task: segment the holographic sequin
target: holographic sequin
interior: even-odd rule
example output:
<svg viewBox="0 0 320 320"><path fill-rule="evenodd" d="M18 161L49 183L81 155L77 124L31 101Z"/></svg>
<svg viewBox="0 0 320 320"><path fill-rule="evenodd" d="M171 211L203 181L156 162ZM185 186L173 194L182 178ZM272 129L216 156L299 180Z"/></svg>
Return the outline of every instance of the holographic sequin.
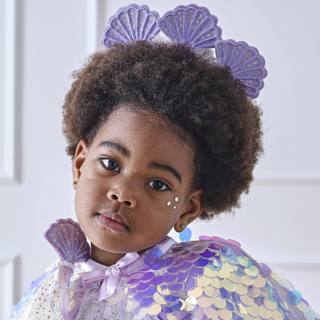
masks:
<svg viewBox="0 0 320 320"><path fill-rule="evenodd" d="M294 290L287 292L287 299L288 303L292 305L296 305L300 304L302 297L301 293L295 290Z"/></svg>

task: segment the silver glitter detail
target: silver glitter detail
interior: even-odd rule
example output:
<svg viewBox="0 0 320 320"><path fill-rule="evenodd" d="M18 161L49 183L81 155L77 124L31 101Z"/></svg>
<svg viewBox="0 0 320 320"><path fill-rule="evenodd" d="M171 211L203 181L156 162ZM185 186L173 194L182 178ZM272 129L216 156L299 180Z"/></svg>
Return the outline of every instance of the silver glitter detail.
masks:
<svg viewBox="0 0 320 320"><path fill-rule="evenodd" d="M176 206L173 206L173 209L176 209Z"/></svg>
<svg viewBox="0 0 320 320"><path fill-rule="evenodd" d="M177 197L175 197L174 200L176 202L178 202L179 198Z"/></svg>
<svg viewBox="0 0 320 320"><path fill-rule="evenodd" d="M167 206L170 206L171 204L171 202L169 200L167 203Z"/></svg>

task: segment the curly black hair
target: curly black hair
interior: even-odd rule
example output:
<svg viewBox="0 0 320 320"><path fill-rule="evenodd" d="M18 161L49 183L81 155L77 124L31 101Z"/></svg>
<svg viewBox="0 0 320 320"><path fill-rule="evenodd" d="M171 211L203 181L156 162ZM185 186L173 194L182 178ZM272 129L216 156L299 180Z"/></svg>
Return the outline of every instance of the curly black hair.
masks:
<svg viewBox="0 0 320 320"><path fill-rule="evenodd" d="M90 145L100 126L120 104L129 104L166 117L192 137L195 146L194 167L194 188L204 188L205 201L204 209L199 218L207 221L222 212L232 212L234 208L240 208L240 197L243 192L248 193L253 177L253 169L263 152L262 143L261 116L262 112L257 103L246 95L244 85L233 77L229 67L210 62L206 57L181 44L138 41L125 45L117 45L113 48L94 53L89 58L82 68L72 74L74 81L70 90L66 95L63 107L63 132L68 143L67 152L73 158L78 142L83 138Z"/></svg>

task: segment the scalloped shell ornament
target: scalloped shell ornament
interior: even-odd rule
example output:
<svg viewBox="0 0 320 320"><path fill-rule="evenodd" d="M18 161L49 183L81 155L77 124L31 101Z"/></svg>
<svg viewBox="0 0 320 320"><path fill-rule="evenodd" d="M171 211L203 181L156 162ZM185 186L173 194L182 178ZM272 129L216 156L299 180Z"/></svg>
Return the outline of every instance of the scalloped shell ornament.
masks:
<svg viewBox="0 0 320 320"><path fill-rule="evenodd" d="M143 40L148 41L152 40L154 36L158 34L160 30L159 29L156 24L157 19L159 18L159 14L154 11L150 11L147 5L139 6L135 4L131 4L124 8L120 8L116 14L109 19L108 25L103 33L103 38L101 41L102 45L106 47L113 47L115 43L123 44L130 43L139 40Z"/></svg>
<svg viewBox="0 0 320 320"><path fill-rule="evenodd" d="M208 9L204 7L199 7L194 4L186 6L179 6L172 11L166 12L162 18L158 19L157 23L162 32L172 41L184 43L193 48L214 48L217 40L221 39L222 29L217 26L218 18L210 13Z"/></svg>
<svg viewBox="0 0 320 320"><path fill-rule="evenodd" d="M71 219L59 219L55 221L57 222L50 225L48 230L43 234L46 239L53 247L57 253L61 260L66 261L73 264L76 262L80 262L88 260L90 257L90 248L85 235L80 226L79 223L75 222Z"/></svg>
<svg viewBox="0 0 320 320"><path fill-rule="evenodd" d="M236 42L233 40L218 40L215 47L217 61L225 65L229 66L232 71L234 77L239 79L246 87L246 92L249 97L253 98L257 98L261 90L264 86L264 82L263 80L268 74L265 68L265 60L259 53L258 49L250 46L245 42Z"/></svg>

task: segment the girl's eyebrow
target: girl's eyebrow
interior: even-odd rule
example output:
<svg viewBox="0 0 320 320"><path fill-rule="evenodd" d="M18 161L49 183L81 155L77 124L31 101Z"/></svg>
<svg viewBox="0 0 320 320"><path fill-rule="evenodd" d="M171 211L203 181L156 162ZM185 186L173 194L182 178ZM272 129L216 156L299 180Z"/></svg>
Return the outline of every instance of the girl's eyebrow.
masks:
<svg viewBox="0 0 320 320"><path fill-rule="evenodd" d="M110 147L124 155L124 156L128 158L130 154L130 152L125 148L114 142L108 141L101 141L98 146L105 146Z"/></svg>
<svg viewBox="0 0 320 320"><path fill-rule="evenodd" d="M148 167L158 169L169 172L181 183L181 174L175 169L169 165L152 162ZM125 148L114 142L108 141L103 141L99 143L98 147L105 146L110 147L124 155L124 156L128 158L130 156L130 152Z"/></svg>
<svg viewBox="0 0 320 320"><path fill-rule="evenodd" d="M161 164L153 162L151 163L150 163L149 167L152 168L163 170L169 172L174 175L177 180L181 183L181 175L177 170L170 166L165 164Z"/></svg>

